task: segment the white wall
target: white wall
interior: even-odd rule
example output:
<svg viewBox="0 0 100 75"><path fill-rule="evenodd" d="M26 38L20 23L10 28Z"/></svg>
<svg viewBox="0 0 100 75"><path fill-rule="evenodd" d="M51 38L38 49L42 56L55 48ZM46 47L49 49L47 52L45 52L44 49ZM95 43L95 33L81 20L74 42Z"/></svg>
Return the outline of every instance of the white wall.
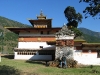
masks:
<svg viewBox="0 0 100 75"><path fill-rule="evenodd" d="M74 35L70 36L68 35L64 35L62 36L61 34L60 36L56 36L56 40L60 40L64 39L68 40L66 39L74 39Z"/></svg>
<svg viewBox="0 0 100 75"><path fill-rule="evenodd" d="M14 59L27 60L52 60L52 55L17 55L17 52L15 52L15 54Z"/></svg>
<svg viewBox="0 0 100 75"><path fill-rule="evenodd" d="M100 58L97 58L97 53L82 53L81 49L80 51L76 51L75 49L74 54L74 59L78 61L78 63L88 65L100 65Z"/></svg>
<svg viewBox="0 0 100 75"><path fill-rule="evenodd" d="M42 47L43 45L43 48L51 47L51 45L49 45L45 42L18 42L18 48L34 48L39 49L41 45Z"/></svg>

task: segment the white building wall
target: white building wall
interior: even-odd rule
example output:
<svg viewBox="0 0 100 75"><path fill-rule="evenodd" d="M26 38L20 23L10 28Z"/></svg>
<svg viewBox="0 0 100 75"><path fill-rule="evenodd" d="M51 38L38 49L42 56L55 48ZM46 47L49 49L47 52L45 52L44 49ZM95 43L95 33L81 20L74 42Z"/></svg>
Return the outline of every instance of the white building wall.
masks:
<svg viewBox="0 0 100 75"><path fill-rule="evenodd" d="M42 47L45 48L52 47L54 45L49 45L45 42L18 42L18 48L23 48L21 49L25 48L24 49L26 48L31 49L31 48L36 49L40 49L40 46L44 46ZM15 53L14 59L28 60L52 60L52 55L18 55L17 52L13 52ZM40 32L36 31L38 32L21 32L20 31L19 36L55 36L56 35L51 35L43 34L41 35Z"/></svg>
<svg viewBox="0 0 100 75"><path fill-rule="evenodd" d="M43 60L41 61L46 60L44 61L48 60L52 60L52 55L17 55L17 52L15 52L15 56L14 59L25 60Z"/></svg>
<svg viewBox="0 0 100 75"><path fill-rule="evenodd" d="M56 36L56 40L60 40L67 39L65 40L69 39L67 40L71 39L74 39L74 35L68 36L70 35L62 35L64 36L60 35L58 36Z"/></svg>
<svg viewBox="0 0 100 75"><path fill-rule="evenodd" d="M51 47L51 45L49 45L45 42L18 42L18 48L34 48L39 49L41 45L42 47L43 45L43 48Z"/></svg>
<svg viewBox="0 0 100 75"><path fill-rule="evenodd" d="M51 45L49 45L45 42L18 42L18 48L24 48L25 49L26 48L31 49L32 48L36 49L40 49L40 46L43 46L43 48L49 48L47 47L52 48L54 47ZM52 55L18 55L17 52L13 52L15 53L14 59L27 60L46 60L44 61L48 60L52 60Z"/></svg>
<svg viewBox="0 0 100 75"><path fill-rule="evenodd" d="M90 65L100 65L100 58L97 58L97 53L82 53L81 49L80 51L74 50L74 60L78 61L79 64Z"/></svg>

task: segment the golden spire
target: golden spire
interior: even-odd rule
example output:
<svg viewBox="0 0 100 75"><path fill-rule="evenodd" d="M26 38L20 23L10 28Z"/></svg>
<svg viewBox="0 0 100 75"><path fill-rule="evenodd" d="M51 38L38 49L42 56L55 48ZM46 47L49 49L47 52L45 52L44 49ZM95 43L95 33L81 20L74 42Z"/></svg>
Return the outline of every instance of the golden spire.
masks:
<svg viewBox="0 0 100 75"><path fill-rule="evenodd" d="M46 19L46 16L44 16L42 10L41 11L39 16L37 16L37 19Z"/></svg>
<svg viewBox="0 0 100 75"><path fill-rule="evenodd" d="M41 8L40 16L43 16L43 13Z"/></svg>

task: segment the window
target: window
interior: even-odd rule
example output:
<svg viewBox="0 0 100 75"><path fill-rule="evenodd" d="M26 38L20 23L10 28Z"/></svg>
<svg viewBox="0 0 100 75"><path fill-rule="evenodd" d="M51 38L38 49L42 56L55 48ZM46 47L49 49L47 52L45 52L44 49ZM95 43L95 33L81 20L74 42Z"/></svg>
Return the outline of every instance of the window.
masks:
<svg viewBox="0 0 100 75"><path fill-rule="evenodd" d="M91 50L87 51L90 53L91 53Z"/></svg>
<svg viewBox="0 0 100 75"><path fill-rule="evenodd" d="M37 28L40 28L39 24L38 26L37 24Z"/></svg>
<svg viewBox="0 0 100 75"><path fill-rule="evenodd" d="M97 58L100 58L100 50L97 50Z"/></svg>
<svg viewBox="0 0 100 75"><path fill-rule="evenodd" d="M46 27L47 29L47 25L45 25Z"/></svg>
<svg viewBox="0 0 100 75"><path fill-rule="evenodd" d="M23 51L18 51L17 54L20 55L36 55L36 51L30 50L26 51L28 50L21 50Z"/></svg>
<svg viewBox="0 0 100 75"><path fill-rule="evenodd" d="M50 34L50 31L47 31L47 34Z"/></svg>
<svg viewBox="0 0 100 75"><path fill-rule="evenodd" d="M43 48L43 46L40 46L40 48Z"/></svg>
<svg viewBox="0 0 100 75"><path fill-rule="evenodd" d="M37 50L36 55L39 55L38 51Z"/></svg>
<svg viewBox="0 0 100 75"><path fill-rule="evenodd" d="M41 34L43 34L43 31L41 31Z"/></svg>
<svg viewBox="0 0 100 75"><path fill-rule="evenodd" d="M39 50L39 55L52 55L55 54L51 51L47 50L41 50L40 52Z"/></svg>
<svg viewBox="0 0 100 75"><path fill-rule="evenodd" d="M36 24L35 26L34 24L34 28L37 28Z"/></svg>
<svg viewBox="0 0 100 75"><path fill-rule="evenodd" d="M58 32L57 30L56 32Z"/></svg>

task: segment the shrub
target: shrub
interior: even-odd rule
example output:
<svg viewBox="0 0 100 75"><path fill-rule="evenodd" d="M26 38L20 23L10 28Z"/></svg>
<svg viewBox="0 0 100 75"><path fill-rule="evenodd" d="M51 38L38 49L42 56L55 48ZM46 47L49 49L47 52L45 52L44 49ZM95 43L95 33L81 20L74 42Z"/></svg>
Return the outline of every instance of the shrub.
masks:
<svg viewBox="0 0 100 75"><path fill-rule="evenodd" d="M77 67L77 63L78 63L76 60L72 59L67 59L67 67L70 68L76 68Z"/></svg>

